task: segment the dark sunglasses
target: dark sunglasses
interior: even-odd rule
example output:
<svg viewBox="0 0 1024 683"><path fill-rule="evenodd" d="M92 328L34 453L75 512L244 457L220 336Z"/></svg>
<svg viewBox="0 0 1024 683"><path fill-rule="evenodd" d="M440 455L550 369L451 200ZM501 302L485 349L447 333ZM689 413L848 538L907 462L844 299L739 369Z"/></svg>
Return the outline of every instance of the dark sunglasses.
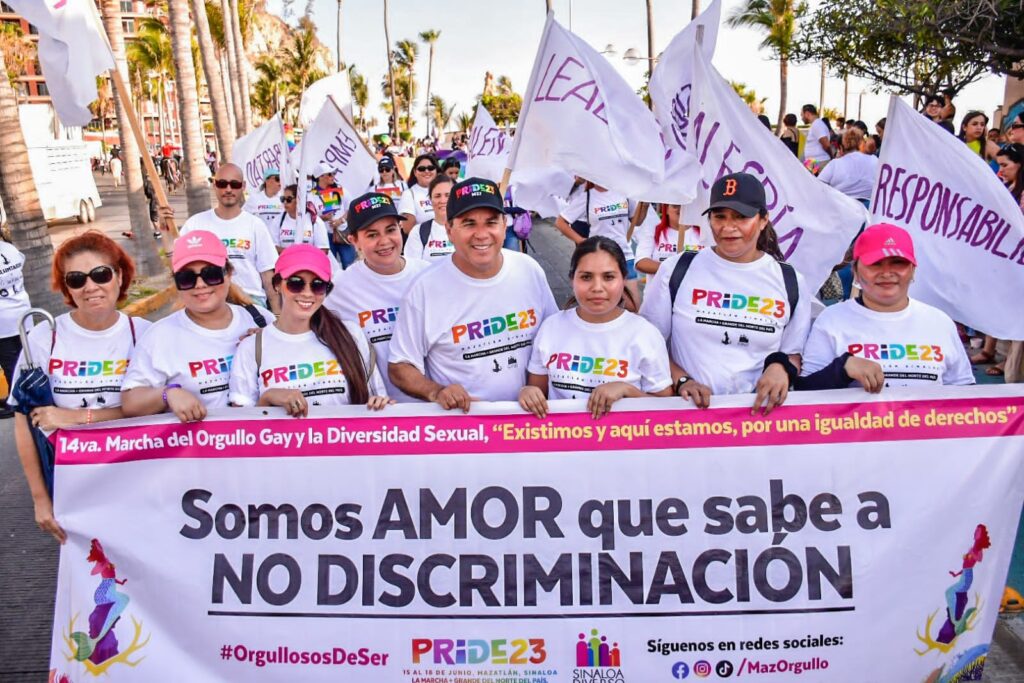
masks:
<svg viewBox="0 0 1024 683"><path fill-rule="evenodd" d="M1015 123L1010 126L1011 129L1017 129L1024 128L1024 123Z"/></svg>
<svg viewBox="0 0 1024 683"><path fill-rule="evenodd" d="M180 291L190 290L196 287L198 279L201 278L207 286L217 286L223 284L225 280L225 270L223 266L207 265L197 272L188 269L175 272L173 276L176 288Z"/></svg>
<svg viewBox="0 0 1024 683"><path fill-rule="evenodd" d="M69 289L77 290L82 288L87 284L87 279L91 279L95 283L100 285L108 283L113 279L114 273L113 269L109 266L98 266L87 273L76 271L67 272L64 277L65 283Z"/></svg>
<svg viewBox="0 0 1024 683"><path fill-rule="evenodd" d="M415 170L419 172L427 172L436 171L436 166L432 165L426 166L417 166Z"/></svg>
<svg viewBox="0 0 1024 683"><path fill-rule="evenodd" d="M308 282L300 276L291 276L285 280L285 285L289 292L293 294L299 294L303 292L308 284L311 291L315 296L323 296L330 292L333 288L333 283L323 280L319 278L315 278Z"/></svg>
<svg viewBox="0 0 1024 683"><path fill-rule="evenodd" d="M379 166L378 168L378 172L381 173L386 172L390 172L394 171L394 167L390 166Z"/></svg>
<svg viewBox="0 0 1024 683"><path fill-rule="evenodd" d="M280 200L284 203L290 203L295 200L295 196L282 196Z"/></svg>
<svg viewBox="0 0 1024 683"><path fill-rule="evenodd" d="M219 189L225 189L229 187L232 189L237 190L244 188L244 184L242 181L234 180L219 179L214 182L215 187Z"/></svg>
<svg viewBox="0 0 1024 683"><path fill-rule="evenodd" d="M280 180L280 176L276 175L270 175L272 176L268 176L267 181L271 180L277 182L281 181Z"/></svg>

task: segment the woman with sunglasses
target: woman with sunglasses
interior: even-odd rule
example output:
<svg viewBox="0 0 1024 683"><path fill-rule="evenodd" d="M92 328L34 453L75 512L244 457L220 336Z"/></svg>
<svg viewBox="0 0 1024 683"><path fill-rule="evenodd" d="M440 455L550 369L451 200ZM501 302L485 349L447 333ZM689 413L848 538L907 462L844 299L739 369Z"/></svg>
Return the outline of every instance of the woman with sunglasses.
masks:
<svg viewBox="0 0 1024 683"><path fill-rule="evenodd" d="M656 273L663 262L678 252L678 245L680 225L680 204L662 204L660 221L652 208L648 213L648 218L636 228L637 247L635 253L636 260L635 267L638 272L650 275ZM699 226L687 226L684 234L683 251L699 251L702 247Z"/></svg>
<svg viewBox="0 0 1024 683"><path fill-rule="evenodd" d="M120 391L129 365L137 351L136 341L150 325L148 321L128 317L117 310L118 303L124 300L135 272L134 264L124 250L103 233L89 231L63 242L53 257L52 288L62 293L70 311L57 317L53 328L45 324L36 326L28 335L28 350L34 364L47 370L55 405L35 408L28 417L18 412L15 423L16 446L33 499L37 524L63 544L66 537L53 516L52 504L45 485L29 423L44 431L123 418ZM17 384L25 359L24 352L10 385Z"/></svg>
<svg viewBox="0 0 1024 683"><path fill-rule="evenodd" d="M430 201L429 192L429 185L436 175L439 164L434 154L421 154L415 158L412 172L408 180L408 188L403 194L399 203L399 213L403 215L402 224L402 230L408 236L414 227L434 217L435 213Z"/></svg>
<svg viewBox="0 0 1024 683"><path fill-rule="evenodd" d="M284 211L280 197L281 186L279 169L274 168L267 168L263 173L264 180L259 190L248 196L243 206L243 210L262 219L272 236Z"/></svg>
<svg viewBox="0 0 1024 683"><path fill-rule="evenodd" d="M314 185L310 194L318 216L322 219L331 235L329 248L343 269L349 267L358 258L355 249L349 244L344 232L347 207L343 190L336 182L335 169L327 163L319 163L314 171L312 178Z"/></svg>
<svg viewBox="0 0 1024 683"><path fill-rule="evenodd" d="M626 259L617 243L606 237L593 236L578 244L569 262L574 306L544 320L534 340L528 368L527 384L519 393L519 405L542 420L548 415L548 399L587 399L587 410L595 420L608 413L613 403L623 398L650 396L671 396L672 381L665 339L655 327L639 316L626 310L625 305L631 296L625 286L627 272Z"/></svg>
<svg viewBox="0 0 1024 683"><path fill-rule="evenodd" d="M323 221L313 210L304 211L300 217L298 213L297 200L297 184L293 184L284 188L280 196L280 200L284 208L284 212L271 231L279 252L294 244L311 244L327 253L329 246L327 228Z"/></svg>
<svg viewBox="0 0 1024 683"><path fill-rule="evenodd" d="M447 174L438 174L429 184L429 197L434 210L434 217L420 224L410 233L403 252L408 260L433 262L447 257L454 252L454 247L448 237L447 205L453 182Z"/></svg>
<svg viewBox="0 0 1024 683"><path fill-rule="evenodd" d="M378 168L379 182L370 185L369 191L387 195L394 200L399 200L407 188L406 183L399 176L396 169L394 160L390 156L384 155L378 162Z"/></svg>
<svg viewBox="0 0 1024 683"><path fill-rule="evenodd" d="M364 404L371 410L380 410L389 404L382 378L376 367L370 345L357 325L344 322L322 304L332 288L329 258L313 246L304 244L291 246L282 252L275 267L274 286L281 299L281 314L275 323L244 339L239 345L231 371L230 382L230 403L235 406L276 406L285 408L288 414L297 417L308 416L309 406L328 406Z"/></svg>
<svg viewBox="0 0 1024 683"><path fill-rule="evenodd" d="M136 353L122 388L122 399L125 415L138 416L172 412L183 422L203 420L209 411L228 407L228 380L233 358L240 339L273 319L273 315L264 308L250 304L247 299L232 283L232 268L225 245L212 232L194 231L176 240L172 264L175 285L183 308L156 322L140 340ZM228 303L232 298L244 305Z"/></svg>

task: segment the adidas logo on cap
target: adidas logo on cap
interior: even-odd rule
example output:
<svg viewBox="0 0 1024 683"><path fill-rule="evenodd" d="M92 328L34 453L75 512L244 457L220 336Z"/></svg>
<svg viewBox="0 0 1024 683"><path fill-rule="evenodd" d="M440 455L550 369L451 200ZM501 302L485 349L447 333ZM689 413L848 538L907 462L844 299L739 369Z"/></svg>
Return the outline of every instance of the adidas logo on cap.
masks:
<svg viewBox="0 0 1024 683"><path fill-rule="evenodd" d="M895 246L896 242L894 238L891 237L886 240L884 246Z"/></svg>
<svg viewBox="0 0 1024 683"><path fill-rule="evenodd" d="M195 236L187 238L186 243L186 247L190 248L194 248L202 246L202 238L198 236Z"/></svg>

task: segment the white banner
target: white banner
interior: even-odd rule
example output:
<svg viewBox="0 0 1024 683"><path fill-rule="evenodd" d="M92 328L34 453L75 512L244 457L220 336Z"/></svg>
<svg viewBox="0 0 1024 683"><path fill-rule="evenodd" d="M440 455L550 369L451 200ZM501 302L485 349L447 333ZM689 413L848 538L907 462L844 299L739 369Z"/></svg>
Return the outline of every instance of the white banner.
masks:
<svg viewBox="0 0 1024 683"><path fill-rule="evenodd" d="M815 292L827 279L834 265L842 262L850 243L869 218L868 210L859 202L818 181L770 130L765 128L728 83L695 46L691 58L694 63L692 90L688 98L682 91L672 102L674 141L699 160L703 176L696 200L684 208L681 223L707 226L707 219L702 215L708 206L710 188L720 176L743 171L757 176L765 186L768 213L787 261L802 273Z"/></svg>
<svg viewBox="0 0 1024 683"><path fill-rule="evenodd" d="M475 116L469 140L466 177L483 177L500 184L511 148L511 140L496 124L483 104L479 104Z"/></svg>
<svg viewBox="0 0 1024 683"><path fill-rule="evenodd" d="M328 98L332 97L349 119L353 119L351 87L347 70L343 70L312 83L304 92L301 99L298 121L301 128L307 128L313 123L326 103Z"/></svg>
<svg viewBox="0 0 1024 683"><path fill-rule="evenodd" d="M959 140L894 96L890 103L883 146L871 206L876 220L907 228L913 238L918 265L911 292L914 297L942 309L954 319L1000 339L1024 340L1024 316L1019 314L1021 294L1024 290L1024 219L1020 206L984 161Z"/></svg>
<svg viewBox="0 0 1024 683"><path fill-rule="evenodd" d="M512 170L546 170L553 167L634 197L664 181L665 151L657 122L642 101L606 59L584 41L564 28L549 14L523 102L510 157Z"/></svg>
<svg viewBox="0 0 1024 683"><path fill-rule="evenodd" d="M248 194L259 192L263 182L264 171L269 168L276 169L280 172L283 187L294 181L294 173L291 168L283 123L279 112L258 128L234 142L231 161L243 169Z"/></svg>
<svg viewBox="0 0 1024 683"><path fill-rule="evenodd" d="M207 681L516 682L624 681L642 683L711 675L822 683L979 680L997 615L1024 493L1024 399L1010 387L952 387L932 392L889 391L878 397L851 390L797 395L769 417L751 417L748 397L717 397L715 407L700 412L672 399L627 399L602 420L592 420L581 402L557 403L542 422L509 404L475 404L470 415L453 415L428 405L401 405L372 415L363 408L315 409L307 420L240 408L185 426L166 416L57 433L55 514L69 535L61 551L51 659L55 681L167 680Z"/></svg>
<svg viewBox="0 0 1024 683"><path fill-rule="evenodd" d="M327 103L320 111L312 125L306 130L301 142L298 207L306 207L306 194L310 186L309 177L313 175L318 165L323 164L331 168L335 174L335 180L350 200L364 193L377 176L377 161L367 150L350 120L342 112L330 96Z"/></svg>
<svg viewBox="0 0 1024 683"><path fill-rule="evenodd" d="M96 77L114 68L114 60L93 3L79 0L10 0L7 4L38 30L37 55L55 111L65 126L86 126L94 118L88 106L97 99Z"/></svg>
<svg viewBox="0 0 1024 683"><path fill-rule="evenodd" d="M668 153L666 160L666 177L663 184L646 195L644 199L658 203L687 204L694 199L701 172L694 153L687 151L685 143L687 122L686 115L693 84L693 53L698 42L706 60L710 63L714 55L721 15L721 0L715 0L699 16L684 27L661 54L650 79L649 89L653 110L660 125Z"/></svg>

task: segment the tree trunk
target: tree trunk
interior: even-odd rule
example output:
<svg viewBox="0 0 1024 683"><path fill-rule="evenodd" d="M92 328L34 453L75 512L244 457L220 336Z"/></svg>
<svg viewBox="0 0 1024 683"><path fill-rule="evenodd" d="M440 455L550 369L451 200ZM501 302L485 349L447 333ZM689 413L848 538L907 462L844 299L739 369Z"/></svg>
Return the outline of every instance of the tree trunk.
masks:
<svg viewBox="0 0 1024 683"><path fill-rule="evenodd" d="M220 67L210 29L204 0L192 0L192 10L207 88L210 99L215 133L220 158L224 160L230 159L235 136L232 133L229 112Z"/></svg>
<svg viewBox="0 0 1024 683"><path fill-rule="evenodd" d="M406 102L406 131L410 133L412 132L411 110L413 105L415 85L415 76L414 69L410 66L408 75L409 81L408 96Z"/></svg>
<svg viewBox="0 0 1024 683"><path fill-rule="evenodd" d="M6 209L13 242L26 257L23 269L24 282L33 306L45 309L56 315L65 309L62 298L49 287L54 250L40 204L17 111L17 97L7 78L0 78L0 110L9 114L0 117L0 169L0 197ZM0 74L7 74L3 53L0 50Z"/></svg>
<svg viewBox="0 0 1024 683"><path fill-rule="evenodd" d="M700 7L700 0L692 0L692 4L691 19L696 19L699 15L701 10Z"/></svg>
<svg viewBox="0 0 1024 683"><path fill-rule="evenodd" d="M780 105L777 126L777 130L781 131L784 125L784 120L787 106L788 84L788 56L780 56Z"/></svg>
<svg viewBox="0 0 1024 683"><path fill-rule="evenodd" d="M225 97L226 108L230 124L229 131L233 139L237 136L237 122L234 104L235 98L232 86L230 81L229 68L225 50L218 50L218 59L221 70L222 86Z"/></svg>
<svg viewBox="0 0 1024 683"><path fill-rule="evenodd" d="M432 110L432 68L434 56L434 44L432 41L429 46L428 69L427 102L426 112L427 110L427 136L431 136L431 128L432 118L431 114Z"/></svg>
<svg viewBox="0 0 1024 683"><path fill-rule="evenodd" d="M234 36L234 42L239 74L239 87L240 91L245 133L251 132L253 126L253 120L250 93L249 72L249 62L246 53L240 25L240 16L238 0L230 0L231 6L231 26Z"/></svg>
<svg viewBox="0 0 1024 683"><path fill-rule="evenodd" d="M394 75L389 28L389 4L388 0L384 0L384 27L386 42L388 66L388 73L390 88L390 96L392 107L392 118L393 124L390 131L393 136L398 137L398 123L400 115L397 104Z"/></svg>
<svg viewBox="0 0 1024 683"><path fill-rule="evenodd" d="M339 72L346 66L343 58L342 50L343 6L343 0L337 0L337 30L336 45L337 71Z"/></svg>
<svg viewBox="0 0 1024 683"><path fill-rule="evenodd" d="M236 137L244 136L244 113L242 109L242 101L239 71L234 43L234 35L231 25L231 9L229 0L221 0L222 22L222 27L224 38L224 45L228 66L228 78L232 95L232 104L234 113Z"/></svg>
<svg viewBox="0 0 1024 683"><path fill-rule="evenodd" d="M130 242L129 249L139 275L144 276L155 275L164 269L154 237L149 212L149 203L143 191L143 174L140 154L149 152L139 149L131 128L127 107L133 106L130 101L125 102L112 83L115 107L118 123L122 162L125 179L124 187L127 194L129 219L134 238ZM103 0L102 4L104 24L115 60L116 67L125 83L129 83L119 0Z"/></svg>
<svg viewBox="0 0 1024 683"><path fill-rule="evenodd" d="M191 26L189 14L188 0L168 0L169 26L176 77L176 92L182 137L182 149L187 201L189 216L210 209L210 191L206 176L206 168L204 158L204 141L200 125L196 78L191 49Z"/></svg>
<svg viewBox="0 0 1024 683"><path fill-rule="evenodd" d="M158 91L157 96L157 111L158 121L159 141L161 148L166 144L166 125L165 117L166 113L164 93Z"/></svg>

